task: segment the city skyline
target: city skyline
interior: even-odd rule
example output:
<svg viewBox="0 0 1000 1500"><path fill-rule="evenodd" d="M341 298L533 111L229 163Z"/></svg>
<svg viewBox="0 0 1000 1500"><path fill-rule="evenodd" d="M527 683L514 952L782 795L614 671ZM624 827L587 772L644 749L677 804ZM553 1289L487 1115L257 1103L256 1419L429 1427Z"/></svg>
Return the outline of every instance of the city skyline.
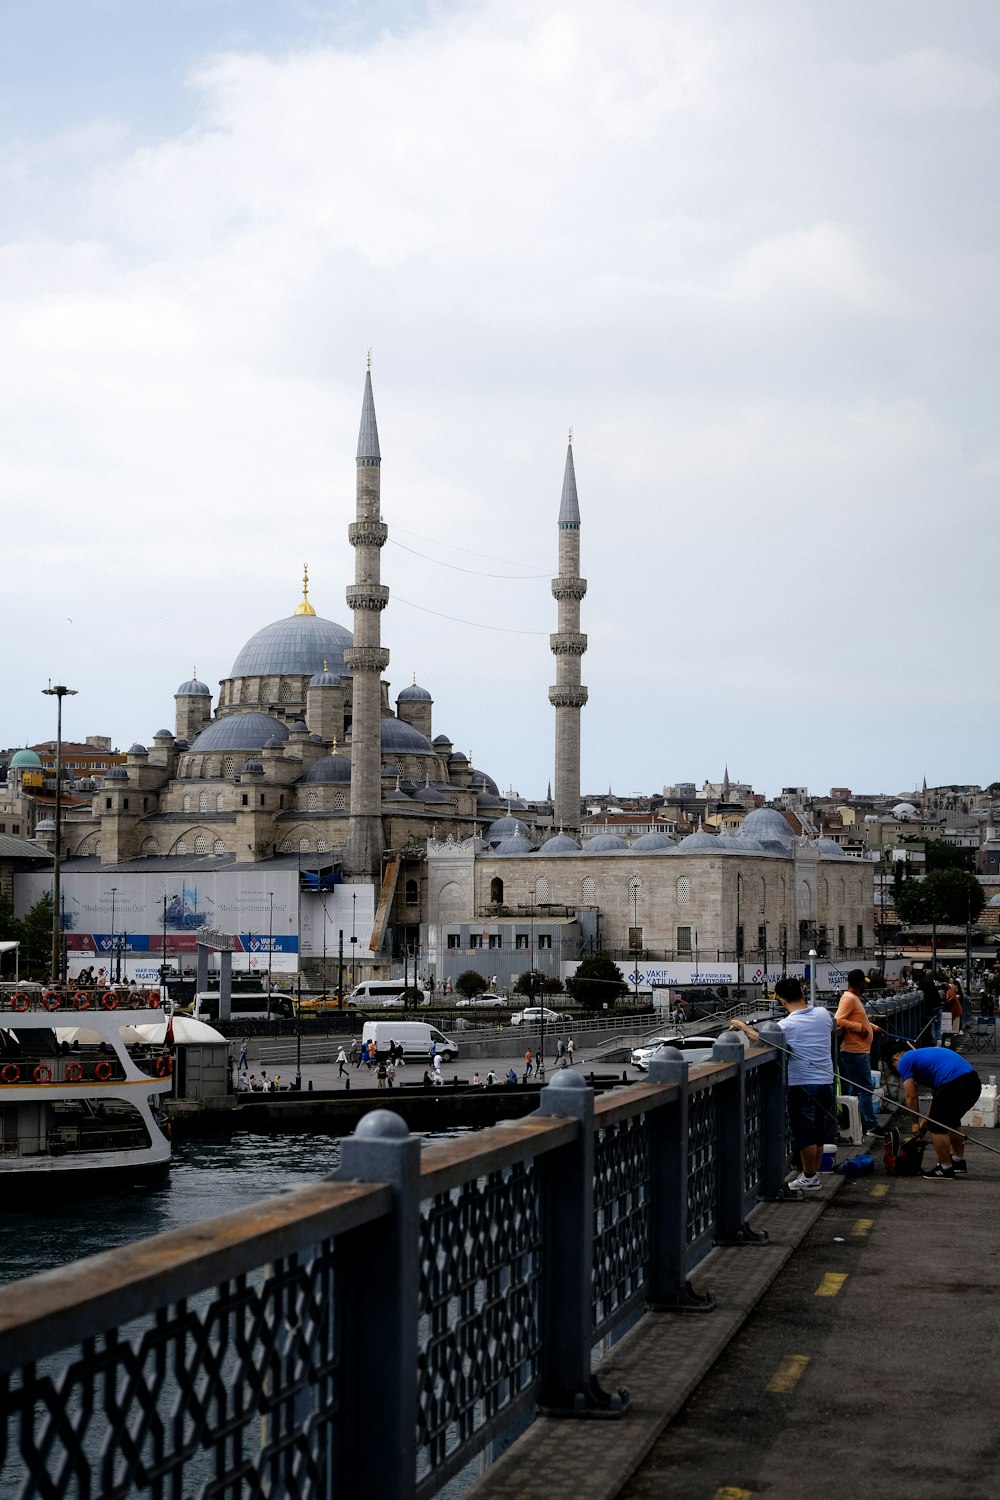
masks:
<svg viewBox="0 0 1000 1500"><path fill-rule="evenodd" d="M566 429L574 427L590 702L582 717L581 786L649 787L731 771L775 796L785 784L897 789L957 781L990 784L1000 716L985 649L993 627L988 529L996 498L996 203L983 186L996 176L1000 21L991 5L849 4L821 13L776 3L754 13L636 0L614 16L595 5L300 6L211 0L130 7L93 0L15 1L0 19L0 249L6 274L0 294L0 483L5 499L6 744L45 741L54 732L41 691L50 679L76 688L63 733L148 743L192 666L217 691L244 639L296 608L303 560L318 613L346 625L358 388L370 346L379 409L389 604L381 621L393 696L416 676L435 698L435 722L506 788L539 798L553 777L552 594Z"/></svg>

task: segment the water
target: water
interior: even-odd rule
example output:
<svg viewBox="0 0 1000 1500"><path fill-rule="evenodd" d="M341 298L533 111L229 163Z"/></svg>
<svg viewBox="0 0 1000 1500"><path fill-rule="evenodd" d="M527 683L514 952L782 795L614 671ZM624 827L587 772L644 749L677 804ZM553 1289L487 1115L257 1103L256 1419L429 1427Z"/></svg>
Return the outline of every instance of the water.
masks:
<svg viewBox="0 0 1000 1500"><path fill-rule="evenodd" d="M71 1261L241 1208L292 1187L308 1185L328 1175L339 1162L339 1139L330 1135L239 1135L226 1139L175 1141L169 1177L155 1186L122 1188L60 1195L58 1183L53 1183L49 1200L20 1210L9 1203L0 1219L0 1284L64 1265Z"/></svg>

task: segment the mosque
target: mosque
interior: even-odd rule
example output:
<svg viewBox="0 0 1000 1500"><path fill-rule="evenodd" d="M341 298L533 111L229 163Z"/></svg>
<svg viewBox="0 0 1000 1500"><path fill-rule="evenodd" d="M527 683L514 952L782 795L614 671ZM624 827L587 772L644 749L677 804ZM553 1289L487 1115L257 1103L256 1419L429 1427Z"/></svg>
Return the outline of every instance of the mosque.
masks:
<svg viewBox="0 0 1000 1500"><path fill-rule="evenodd" d="M345 591L352 629L316 615L304 575L301 599L288 617L264 626L239 651L214 703L210 687L193 674L175 693L174 728L157 730L149 745L137 742L99 781L77 783L75 790L93 794L89 810L68 809L61 824L67 873L127 880L144 872L308 868L355 892L368 891L373 923L361 946L369 963L383 967L404 950L422 952L427 971L443 980L453 967L473 967L485 938L494 956L487 966L508 978L523 967L525 913L564 913L548 934L549 973L597 943L623 950L684 951L693 930L707 951L731 948L752 911L765 948L781 934L793 953L822 927L845 956L873 944L872 876L830 841L798 838L776 809L751 812L733 838L700 831L677 844L654 832L628 843L608 833L579 846L581 712L589 697L580 675L588 638L581 632L580 515L571 434L557 520L556 632L549 638L557 678L548 695L554 709L554 800L530 805L501 800L496 782L434 728L432 693L413 681L390 701L380 623L390 595L380 576L380 556L389 534L380 507L381 456L370 369L365 378L357 455L355 517L347 529L355 560L355 580ZM55 828L44 820L36 836L51 849Z"/></svg>

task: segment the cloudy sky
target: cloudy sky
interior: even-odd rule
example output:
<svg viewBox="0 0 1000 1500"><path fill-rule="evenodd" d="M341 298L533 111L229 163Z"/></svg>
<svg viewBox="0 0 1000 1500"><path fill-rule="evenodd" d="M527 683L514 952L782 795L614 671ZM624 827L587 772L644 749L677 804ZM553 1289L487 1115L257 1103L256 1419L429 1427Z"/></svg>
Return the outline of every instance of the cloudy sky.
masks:
<svg viewBox="0 0 1000 1500"><path fill-rule="evenodd" d="M106 732L122 747L173 724L173 690L194 668L214 688L253 631L293 611L306 561L317 612L346 624L355 452L366 352L372 348L391 603L382 618L393 695L415 675L435 696L435 724L506 787L540 796L552 774L552 575L567 430L572 424L581 509L589 704L583 715L583 788L643 791L729 773L773 795L785 784L870 790L1000 778L1000 667L994 657L997 570L1000 11L993 0L710 3L399 0L6 0L0 10L0 493L2 508L3 745L37 741L55 732L48 678L77 687L63 723L68 738Z"/></svg>

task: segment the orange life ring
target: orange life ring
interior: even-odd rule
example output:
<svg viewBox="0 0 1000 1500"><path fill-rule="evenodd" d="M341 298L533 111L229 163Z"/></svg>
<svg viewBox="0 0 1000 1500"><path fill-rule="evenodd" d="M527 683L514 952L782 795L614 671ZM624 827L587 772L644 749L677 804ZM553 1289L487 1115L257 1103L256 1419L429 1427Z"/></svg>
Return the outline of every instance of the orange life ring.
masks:
<svg viewBox="0 0 1000 1500"><path fill-rule="evenodd" d="M17 1012L24 1012L28 1010L30 1005L30 998L25 992L18 992L13 995L11 1002L12 1009Z"/></svg>
<svg viewBox="0 0 1000 1500"><path fill-rule="evenodd" d="M172 1061L168 1056L161 1055L156 1058L154 1071L158 1077L166 1077L171 1075L172 1071Z"/></svg>
<svg viewBox="0 0 1000 1500"><path fill-rule="evenodd" d="M8 1084L17 1083L20 1079L21 1074L19 1066L15 1063L6 1063L0 1071L0 1081Z"/></svg>
<svg viewBox="0 0 1000 1500"><path fill-rule="evenodd" d="M71 1083L79 1082L83 1076L83 1068L81 1063L75 1061L69 1063L65 1070L65 1081Z"/></svg>
<svg viewBox="0 0 1000 1500"><path fill-rule="evenodd" d="M117 1009L118 1003L117 995L110 991L105 991L100 998L101 1007L107 1010L113 1010Z"/></svg>
<svg viewBox="0 0 1000 1500"><path fill-rule="evenodd" d="M98 1062L95 1068L95 1078L100 1081L108 1081L112 1075L112 1066L109 1061L103 1060Z"/></svg>
<svg viewBox="0 0 1000 1500"><path fill-rule="evenodd" d="M35 1068L33 1074L33 1079L35 1083L49 1083L52 1079L52 1068L43 1063L39 1063Z"/></svg>
<svg viewBox="0 0 1000 1500"><path fill-rule="evenodd" d="M85 1011L90 1009L92 1004L92 998L86 991L80 990L73 995L73 1004L76 1009Z"/></svg>
<svg viewBox="0 0 1000 1500"><path fill-rule="evenodd" d="M49 991L42 994L42 1003L45 1009L49 1011L55 1011L61 1007L61 998L59 994L53 991Z"/></svg>
<svg viewBox="0 0 1000 1500"><path fill-rule="evenodd" d="M150 1008L157 1009L160 1007L160 994L158 989L153 989L147 992L147 1003Z"/></svg>

